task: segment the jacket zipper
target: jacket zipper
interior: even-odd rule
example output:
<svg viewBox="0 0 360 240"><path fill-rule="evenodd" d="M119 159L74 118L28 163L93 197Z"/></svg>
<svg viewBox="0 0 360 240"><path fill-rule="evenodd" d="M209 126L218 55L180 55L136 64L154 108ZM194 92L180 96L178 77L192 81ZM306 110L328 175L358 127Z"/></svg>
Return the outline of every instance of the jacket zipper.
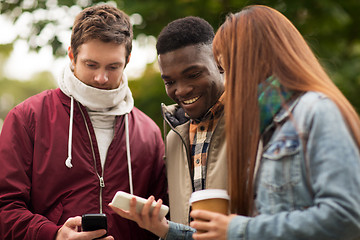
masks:
<svg viewBox="0 0 360 240"><path fill-rule="evenodd" d="M100 211L98 212L103 213L102 202L102 193L103 189L105 186L105 184L103 176L103 168L101 176L99 175L96 164L96 160L94 148L92 141L91 135L90 133L88 124L87 124L85 116L83 112L79 103L78 101L77 103L83 118L89 138L91 147L94 164L95 171L99 179L100 190L99 195Z"/></svg>
<svg viewBox="0 0 360 240"><path fill-rule="evenodd" d="M164 120L170 127L180 138L185 147L189 169L190 181L192 185L192 191L194 192L195 188L194 190L193 176L191 170L190 154L188 148L186 146L185 140L183 138L180 134L172 125L168 120L165 115L164 108L162 108L162 115ZM164 131L164 142L166 141L165 130ZM166 105L162 103L161 105L164 107ZM165 157L167 157L166 154ZM166 149L165 150L166 152Z"/></svg>
<svg viewBox="0 0 360 240"><path fill-rule="evenodd" d="M163 108L162 107L162 112L164 121L168 124L173 131L179 136L182 142L185 147L187 158L189 168L189 172L190 180L192 187L192 192L194 192L195 188L194 189L193 175L191 169L190 158L191 160L188 148L187 149L185 141L183 138L180 133L176 130L175 129L170 123L167 119L163 110ZM188 222L192 221L191 220L190 216L190 212L189 211L188 218ZM166 142L166 140L165 129L164 130L164 142ZM167 157L166 154L166 143L165 144L165 158ZM163 102L162 105L163 106L164 106ZM164 125L166 125L165 123ZM163 127L165 128L165 126Z"/></svg>

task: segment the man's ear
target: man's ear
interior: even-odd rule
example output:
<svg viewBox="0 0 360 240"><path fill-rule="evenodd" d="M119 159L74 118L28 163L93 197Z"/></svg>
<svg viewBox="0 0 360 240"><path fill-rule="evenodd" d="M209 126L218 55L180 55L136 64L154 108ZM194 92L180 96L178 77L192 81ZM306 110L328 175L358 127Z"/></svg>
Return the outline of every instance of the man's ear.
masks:
<svg viewBox="0 0 360 240"><path fill-rule="evenodd" d="M68 49L68 55L71 61L72 65L75 65L75 62L73 52L71 46L69 46Z"/></svg>
<svg viewBox="0 0 360 240"><path fill-rule="evenodd" d="M131 53L130 53L127 59L127 61L126 66L129 62L131 57Z"/></svg>

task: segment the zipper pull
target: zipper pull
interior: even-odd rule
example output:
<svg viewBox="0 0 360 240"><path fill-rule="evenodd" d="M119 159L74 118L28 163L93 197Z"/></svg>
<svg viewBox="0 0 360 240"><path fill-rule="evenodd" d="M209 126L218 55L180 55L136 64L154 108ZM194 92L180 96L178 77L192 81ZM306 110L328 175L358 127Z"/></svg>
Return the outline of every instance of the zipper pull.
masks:
<svg viewBox="0 0 360 240"><path fill-rule="evenodd" d="M98 178L100 179L100 187L104 188L105 186L104 180L103 177Z"/></svg>

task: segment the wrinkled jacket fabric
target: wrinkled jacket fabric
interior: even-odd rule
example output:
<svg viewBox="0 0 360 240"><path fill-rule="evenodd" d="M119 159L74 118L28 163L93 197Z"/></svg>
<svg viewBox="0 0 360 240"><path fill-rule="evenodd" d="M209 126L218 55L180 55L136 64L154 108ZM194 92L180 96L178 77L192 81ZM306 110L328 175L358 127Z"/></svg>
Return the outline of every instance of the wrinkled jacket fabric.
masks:
<svg viewBox="0 0 360 240"><path fill-rule="evenodd" d="M108 233L118 239L158 239L153 235L139 227L136 223L122 218L111 210L108 206L116 192L120 190L129 192L129 181L126 151L124 116L117 116L114 132L114 139L109 147L104 168L103 176L105 187L100 190L100 182L98 174L102 176L100 158L95 135L90 119L84 107L79 104L74 103L74 115L72 145L72 161L73 167L69 169L64 163L67 158L70 103L70 98L63 94L60 89L44 91L26 100L9 112L4 122L0 138L0 239L54 239L56 232L69 217L80 216L86 213L99 213L101 205L108 218ZM163 161L164 147L160 131L156 124L138 109L134 108L129 114L130 147L132 167L134 194L147 198L152 194L157 198L167 199L167 188L165 168Z"/></svg>
<svg viewBox="0 0 360 240"><path fill-rule="evenodd" d="M179 119L177 112L182 109L176 104L168 106L162 105L162 111L164 120L171 128L166 138L165 143L166 148L165 152L169 194L170 214L170 220L177 223L188 225L190 209L189 200L193 190L193 183L190 171L191 163L189 143L189 128L190 122L187 118ZM225 118L222 114L214 131L208 149L206 180L206 188L227 189L227 168L226 155L225 126Z"/></svg>
<svg viewBox="0 0 360 240"><path fill-rule="evenodd" d="M265 144L256 179L256 205L259 215L252 218L240 216L235 217L230 223L228 230L228 239L238 239L255 240L262 239L293 240L360 239L360 163L359 150L352 137L337 106L329 99L320 93L308 92L291 104L288 111L284 109L274 118L275 130L269 142Z"/></svg>

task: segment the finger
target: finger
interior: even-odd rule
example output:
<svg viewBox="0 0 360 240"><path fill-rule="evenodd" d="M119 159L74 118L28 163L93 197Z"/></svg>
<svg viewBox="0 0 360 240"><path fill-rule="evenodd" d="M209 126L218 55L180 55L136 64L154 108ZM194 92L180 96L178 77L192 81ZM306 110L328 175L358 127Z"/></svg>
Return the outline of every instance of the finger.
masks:
<svg viewBox="0 0 360 240"><path fill-rule="evenodd" d="M136 206L137 205L137 201L135 197L134 196L131 200L130 198L130 206L129 215L131 216L132 220L138 223L138 225L142 226L142 218L140 214L142 213L138 213L138 210Z"/></svg>
<svg viewBox="0 0 360 240"><path fill-rule="evenodd" d="M74 229L80 226L81 226L81 218L80 216L76 216L76 217L69 218L64 224L66 226L72 229Z"/></svg>
<svg viewBox="0 0 360 240"><path fill-rule="evenodd" d="M153 196L150 196L144 205L142 210L141 213L144 216L148 216L150 215L150 211L151 207L152 204L155 199Z"/></svg>
<svg viewBox="0 0 360 240"><path fill-rule="evenodd" d="M196 229L198 231L208 231L210 228L210 223L207 221L203 221L195 220L190 223L190 225L191 227Z"/></svg>
<svg viewBox="0 0 360 240"><path fill-rule="evenodd" d="M129 212L131 216L135 216L137 213L136 206L136 202L137 202L135 197L134 196L131 200L130 198L130 207Z"/></svg>
<svg viewBox="0 0 360 240"><path fill-rule="evenodd" d="M104 229L99 229L101 230L89 231L81 232L78 234L78 238L76 239L94 239L99 238L104 235L106 234L106 230Z"/></svg>
<svg viewBox="0 0 360 240"><path fill-rule="evenodd" d="M150 225L151 208L152 204L154 200L154 197L152 196L150 196L144 205L142 210L141 212L141 216L143 221L146 226Z"/></svg>
<svg viewBox="0 0 360 240"><path fill-rule="evenodd" d="M100 238L103 240L114 240L114 237L110 236L108 236L104 238Z"/></svg>
<svg viewBox="0 0 360 240"><path fill-rule="evenodd" d="M155 208L153 210L152 214L152 218L153 222L155 220L162 220L160 219L159 218L159 214L162 203L162 201L163 200L159 199L156 204Z"/></svg>
<svg viewBox="0 0 360 240"><path fill-rule="evenodd" d="M118 208L114 206L110 203L109 205L113 210L115 212L122 217L125 218L132 220L133 220L131 216L130 215L129 211L126 211L122 209Z"/></svg>
<svg viewBox="0 0 360 240"><path fill-rule="evenodd" d="M195 219L198 219L209 220L207 221L212 220L210 219L219 213L210 212L212 211L202 210L193 210L192 212L191 210L190 216Z"/></svg>

